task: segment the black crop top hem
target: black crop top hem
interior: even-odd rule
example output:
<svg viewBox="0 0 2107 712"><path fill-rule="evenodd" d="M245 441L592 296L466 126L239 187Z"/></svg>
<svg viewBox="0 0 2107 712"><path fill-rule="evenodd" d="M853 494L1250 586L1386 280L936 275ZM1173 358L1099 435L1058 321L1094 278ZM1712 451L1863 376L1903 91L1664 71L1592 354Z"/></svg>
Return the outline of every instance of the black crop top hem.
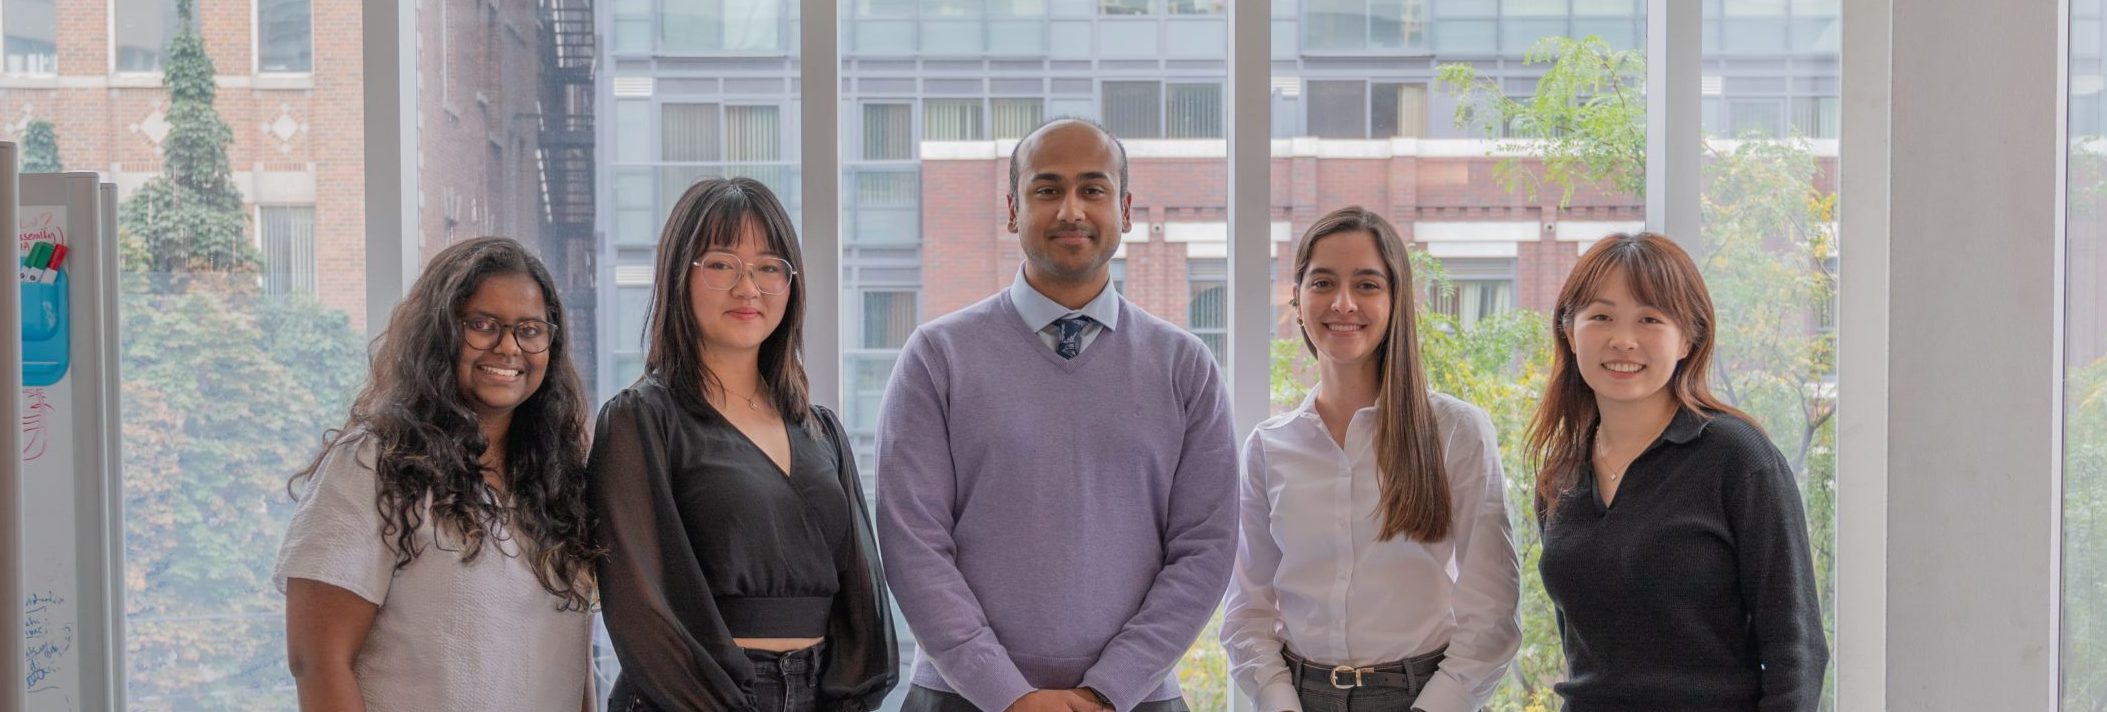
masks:
<svg viewBox="0 0 2107 712"><path fill-rule="evenodd" d="M715 603L731 635L736 638L814 638L826 636L833 596L818 597L715 597Z"/></svg>

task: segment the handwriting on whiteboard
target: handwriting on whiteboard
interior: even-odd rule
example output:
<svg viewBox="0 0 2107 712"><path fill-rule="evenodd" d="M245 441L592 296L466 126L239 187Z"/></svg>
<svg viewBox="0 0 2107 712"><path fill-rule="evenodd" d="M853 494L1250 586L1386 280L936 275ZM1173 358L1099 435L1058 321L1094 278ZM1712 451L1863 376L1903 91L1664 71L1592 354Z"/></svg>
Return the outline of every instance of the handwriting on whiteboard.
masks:
<svg viewBox="0 0 2107 712"><path fill-rule="evenodd" d="M25 601L23 609L25 628L26 672L25 686L28 693L33 694L55 689L49 682L52 676L59 671L58 666L74 645L74 631L71 622L56 622L52 620L57 608L66 602L64 598L48 591L40 593L32 593Z"/></svg>
<svg viewBox="0 0 2107 712"><path fill-rule="evenodd" d="M24 461L32 461L40 459L44 455L48 442L47 421L55 407L49 404L44 388L24 388L23 393L26 413L21 418L22 451L21 456Z"/></svg>
<svg viewBox="0 0 2107 712"><path fill-rule="evenodd" d="M18 235L19 247L24 255L30 246L39 241L60 244L66 244L64 227L57 224L55 212L47 209L31 212L18 221Z"/></svg>

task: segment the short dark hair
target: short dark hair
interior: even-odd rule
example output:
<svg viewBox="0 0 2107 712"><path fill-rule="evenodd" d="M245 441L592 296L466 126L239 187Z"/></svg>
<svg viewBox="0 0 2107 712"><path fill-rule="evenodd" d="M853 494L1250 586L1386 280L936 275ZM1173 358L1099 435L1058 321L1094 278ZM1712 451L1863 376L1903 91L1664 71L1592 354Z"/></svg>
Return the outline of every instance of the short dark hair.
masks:
<svg viewBox="0 0 2107 712"><path fill-rule="evenodd" d="M1128 195L1128 157L1123 143L1101 124L1087 118L1068 116L1062 116L1046 120L1029 132L1014 145L1010 155L1009 174L1009 195L1013 200L1016 198L1021 177L1019 163L1021 148L1030 138L1054 123L1065 122L1079 122L1094 129L1114 143L1117 160L1117 172L1120 196Z"/></svg>

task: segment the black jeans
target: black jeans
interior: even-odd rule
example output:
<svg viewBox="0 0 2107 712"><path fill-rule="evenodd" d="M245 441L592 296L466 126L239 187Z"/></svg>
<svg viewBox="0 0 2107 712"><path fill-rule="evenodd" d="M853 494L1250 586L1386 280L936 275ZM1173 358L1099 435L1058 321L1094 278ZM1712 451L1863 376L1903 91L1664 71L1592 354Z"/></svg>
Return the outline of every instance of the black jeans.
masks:
<svg viewBox="0 0 2107 712"><path fill-rule="evenodd" d="M900 712L982 712L963 696L915 685L910 689ZM1134 712L1191 712L1182 699L1142 702L1134 708Z"/></svg>
<svg viewBox="0 0 2107 712"><path fill-rule="evenodd" d="M748 710L755 712L815 712L818 708L817 695L825 642L811 647L786 653L744 650L756 676L747 696ZM626 677L618 680L611 695L610 712L660 712L641 693L630 686Z"/></svg>

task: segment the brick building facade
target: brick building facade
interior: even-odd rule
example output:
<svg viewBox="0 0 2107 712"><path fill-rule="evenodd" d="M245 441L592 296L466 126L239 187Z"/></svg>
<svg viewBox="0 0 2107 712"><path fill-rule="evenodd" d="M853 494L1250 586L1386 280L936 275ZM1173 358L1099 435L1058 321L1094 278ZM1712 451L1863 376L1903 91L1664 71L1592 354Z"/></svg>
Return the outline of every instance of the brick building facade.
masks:
<svg viewBox="0 0 2107 712"><path fill-rule="evenodd" d="M309 18L308 49L307 71L279 71L261 62L263 0L197 0L198 28L218 75L217 112L234 129L228 157L250 221L249 236L265 249L266 271L281 270L290 289L314 292L326 306L349 314L354 330L366 327L364 77L361 3L336 0L268 3L272 11L305 10ZM544 206L538 172L543 25L537 4L478 0L415 0L418 91L419 246L425 256L455 240L498 233L534 242L543 228ZM99 172L126 196L159 172L169 96L160 70L130 71L139 60L121 60L113 42L127 13L160 12L174 0L57 0L52 7L53 59L16 64L0 75L0 136L19 141L30 120L52 121L66 169ZM0 24L43 19L0 17Z"/></svg>

